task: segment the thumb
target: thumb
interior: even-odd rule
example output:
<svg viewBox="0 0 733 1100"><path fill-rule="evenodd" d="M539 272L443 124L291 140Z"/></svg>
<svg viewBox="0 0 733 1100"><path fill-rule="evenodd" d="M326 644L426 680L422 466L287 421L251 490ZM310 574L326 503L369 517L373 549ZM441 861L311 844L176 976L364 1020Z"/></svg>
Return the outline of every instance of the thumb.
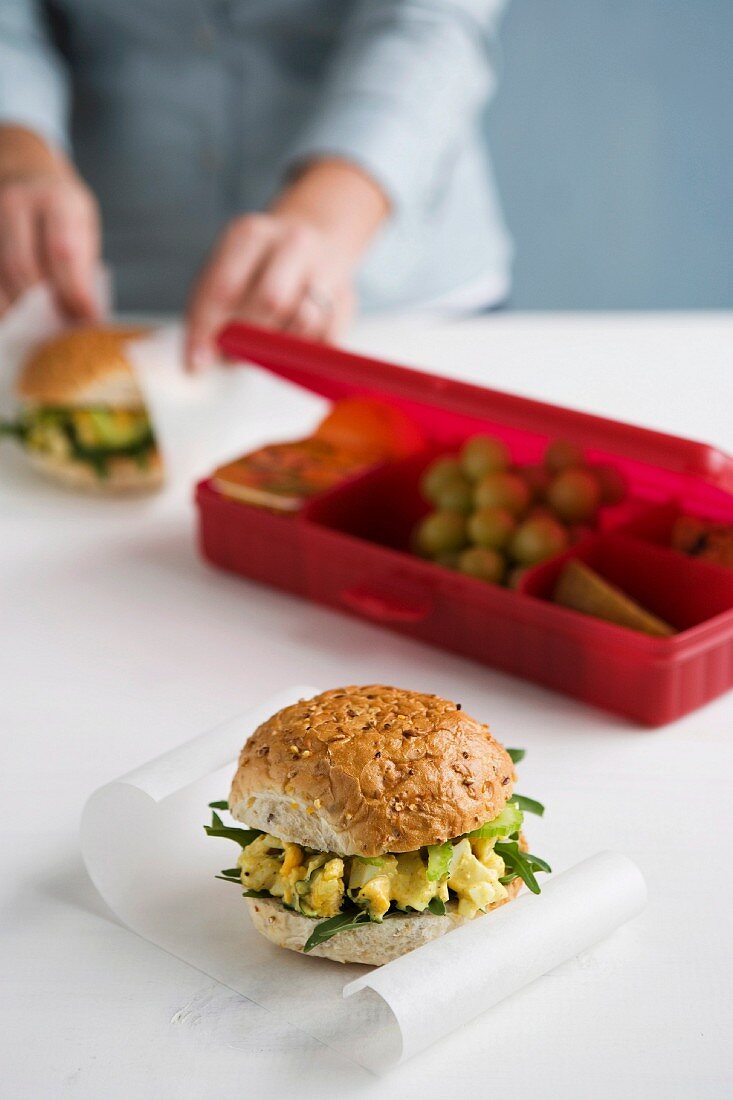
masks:
<svg viewBox="0 0 733 1100"><path fill-rule="evenodd" d="M252 273L260 266L270 247L270 233L262 231L260 221L246 218L235 221L223 235L194 287L187 312L186 363L188 369L193 370L210 364L216 356L215 339L222 326L235 315Z"/></svg>
<svg viewBox="0 0 733 1100"><path fill-rule="evenodd" d="M185 353L186 368L194 372L212 365L216 357L216 335L230 317L235 307L239 285L236 268L228 256L225 262L216 256L205 269L195 284L189 303L186 320Z"/></svg>
<svg viewBox="0 0 733 1100"><path fill-rule="evenodd" d="M184 353L186 369L192 372L204 370L211 366L216 357L215 338L216 334L226 321L229 311L225 303L212 297L205 285L199 283L194 291L187 311Z"/></svg>

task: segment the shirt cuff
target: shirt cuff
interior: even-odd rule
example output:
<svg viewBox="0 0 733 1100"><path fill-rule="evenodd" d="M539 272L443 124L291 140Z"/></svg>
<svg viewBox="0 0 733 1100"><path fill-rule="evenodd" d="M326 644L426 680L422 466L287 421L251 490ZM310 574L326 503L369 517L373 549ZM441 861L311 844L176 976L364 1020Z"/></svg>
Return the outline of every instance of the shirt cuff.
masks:
<svg viewBox="0 0 733 1100"><path fill-rule="evenodd" d="M26 58L17 55L14 50L5 50L0 40L0 124L23 127L32 131L42 139L58 149L68 152L70 143L67 124L68 104L68 92L59 63L48 64L34 57Z"/></svg>
<svg viewBox="0 0 733 1100"><path fill-rule="evenodd" d="M56 150L70 154L70 143L65 128L41 113L37 113L24 106L14 109L10 106L3 104L0 114L0 125L21 127L32 132L50 147Z"/></svg>
<svg viewBox="0 0 733 1100"><path fill-rule="evenodd" d="M332 157L349 161L369 175L385 194L394 212L419 198L421 190L429 184L430 173L424 173L425 149L421 140L422 156L417 147L414 129L388 97L350 98L329 103L299 137L289 151L285 170L290 173L308 161ZM433 141L440 136L433 134Z"/></svg>

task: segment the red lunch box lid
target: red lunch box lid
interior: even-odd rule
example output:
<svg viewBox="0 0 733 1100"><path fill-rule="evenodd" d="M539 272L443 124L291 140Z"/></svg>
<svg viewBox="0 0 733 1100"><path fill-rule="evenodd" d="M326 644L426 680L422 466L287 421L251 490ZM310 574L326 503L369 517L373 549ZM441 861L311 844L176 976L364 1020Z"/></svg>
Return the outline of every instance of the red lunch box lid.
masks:
<svg viewBox="0 0 733 1100"><path fill-rule="evenodd" d="M332 401L353 396L367 396L385 401L404 411L434 440L453 441L467 421L492 422L519 432L536 434L540 438L568 438L589 450L638 466L667 472L665 492L687 492L705 486L727 494L733 493L733 459L719 449L703 443L461 381L400 366L303 339L237 322L226 326L219 338L219 346L227 358L249 362Z"/></svg>

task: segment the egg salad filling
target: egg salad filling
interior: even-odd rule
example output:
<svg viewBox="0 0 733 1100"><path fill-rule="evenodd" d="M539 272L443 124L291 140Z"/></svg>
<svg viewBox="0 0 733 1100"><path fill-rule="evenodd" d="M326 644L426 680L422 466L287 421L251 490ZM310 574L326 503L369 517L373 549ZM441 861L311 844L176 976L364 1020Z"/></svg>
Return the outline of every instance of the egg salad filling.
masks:
<svg viewBox="0 0 733 1100"><path fill-rule="evenodd" d="M223 870L218 877L242 886L244 896L277 898L287 908L319 922L303 948L306 952L341 931L384 920L401 913L431 913L443 916L448 910L469 919L507 900L509 883L520 877L533 893L540 893L535 872L550 872L548 863L526 851L520 833L525 811L542 815L545 807L534 800L515 793L498 816L468 834L410 852L368 856L321 852L257 830L225 825L217 810L229 809L227 802L212 802L212 825L204 827L208 835L234 840L242 848L236 866ZM508 750L515 761L523 756L522 750Z"/></svg>
<svg viewBox="0 0 733 1100"><path fill-rule="evenodd" d="M145 409L73 408L50 406L40 406L23 412L17 422L2 425L4 434L13 435L29 450L56 457L61 460L72 459L88 463L101 479L107 475L109 459L116 457L130 457L145 468L156 446L151 424Z"/></svg>
<svg viewBox="0 0 733 1100"><path fill-rule="evenodd" d="M237 862L244 890L264 893L282 900L283 904L311 918L336 916L348 902L366 912L370 920L381 922L391 908L405 912L443 911L446 903L455 899L459 915L470 918L507 898L507 888L500 880L507 874L504 861L494 850L495 840L465 837L450 843L450 855L439 875L431 874L429 849L377 857L339 856L333 853L320 853L263 833L243 850Z"/></svg>

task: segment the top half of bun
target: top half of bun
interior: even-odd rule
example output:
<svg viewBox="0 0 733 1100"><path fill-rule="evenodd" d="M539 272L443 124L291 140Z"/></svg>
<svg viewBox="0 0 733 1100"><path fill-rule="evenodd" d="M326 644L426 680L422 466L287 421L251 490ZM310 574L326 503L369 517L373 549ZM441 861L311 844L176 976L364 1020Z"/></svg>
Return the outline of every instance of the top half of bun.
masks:
<svg viewBox="0 0 733 1100"><path fill-rule="evenodd" d="M450 839L473 829L498 815L511 795L515 770L507 752L492 736L487 727L469 716L456 704L435 696L376 685L335 689L283 709L258 728L243 747L228 802L234 817L286 840L324 851L371 856L386 852L405 852Z"/></svg>
<svg viewBox="0 0 733 1100"><path fill-rule="evenodd" d="M84 407L141 408L145 403L126 353L126 343L144 333L145 329L108 326L96 326L74 329L46 341L37 347L21 368L16 385L17 396L22 402L32 405Z"/></svg>

